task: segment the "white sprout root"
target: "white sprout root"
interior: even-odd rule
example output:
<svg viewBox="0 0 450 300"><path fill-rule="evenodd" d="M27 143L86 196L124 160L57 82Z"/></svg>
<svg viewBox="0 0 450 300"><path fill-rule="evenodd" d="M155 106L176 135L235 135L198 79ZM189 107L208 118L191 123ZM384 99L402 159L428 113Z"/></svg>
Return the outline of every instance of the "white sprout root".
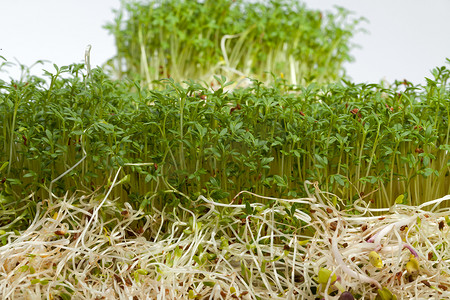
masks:
<svg viewBox="0 0 450 300"><path fill-rule="evenodd" d="M316 195L301 199L287 200L272 198L264 203L257 204L258 195L250 194L252 205L220 204L201 196L192 204L203 212L195 213L183 207L161 211L154 209L151 215L135 210L127 203L120 209L115 201L104 201L98 217L89 221L103 197L99 195L63 197L54 202L34 220L27 230L20 232L9 231L0 235L4 245L0 247L0 299L337 299L344 289L362 299L374 299L378 287L386 288L400 299L450 299L450 265L449 226L444 218L450 214L449 208L427 211L422 207L395 206L387 214L374 216L360 201L351 209L341 209L327 200L328 194L317 191ZM338 277L336 284L329 281L324 288L316 279L321 267L329 270ZM414 250L420 267L415 274L408 273L405 266ZM368 254L376 250L383 262L382 269L371 265ZM450 197L445 197L432 204L448 202ZM308 218L300 209L310 213ZM292 210L294 202L298 210Z"/></svg>

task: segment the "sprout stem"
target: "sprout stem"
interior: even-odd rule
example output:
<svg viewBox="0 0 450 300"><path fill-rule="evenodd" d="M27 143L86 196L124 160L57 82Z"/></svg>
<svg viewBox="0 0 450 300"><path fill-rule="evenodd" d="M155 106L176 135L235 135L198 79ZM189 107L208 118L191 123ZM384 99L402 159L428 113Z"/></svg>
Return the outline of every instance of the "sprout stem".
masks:
<svg viewBox="0 0 450 300"><path fill-rule="evenodd" d="M338 230L335 230L332 240L332 253L335 259L338 264L347 275L356 279L367 283L374 284L377 288L381 289L382 288L380 283L376 280L363 274L359 273L358 273L350 268L344 261L339 251L338 246Z"/></svg>

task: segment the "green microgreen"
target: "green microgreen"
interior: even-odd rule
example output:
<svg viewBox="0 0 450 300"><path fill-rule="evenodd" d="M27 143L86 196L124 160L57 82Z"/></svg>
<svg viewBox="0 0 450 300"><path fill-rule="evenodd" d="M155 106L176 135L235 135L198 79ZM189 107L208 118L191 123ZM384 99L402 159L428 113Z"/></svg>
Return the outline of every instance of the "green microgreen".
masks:
<svg viewBox="0 0 450 300"><path fill-rule="evenodd" d="M107 63L117 77L141 78L141 85L154 86L153 81L162 78L172 78L179 82L188 79L204 80L216 86L213 76L220 74L236 80L236 85L241 85L247 75L266 82L273 80L271 74L284 77L294 84L315 81L335 80L343 76L342 64L353 59L350 55L350 40L354 33L358 31L362 18L353 17L349 11L339 8L332 12L322 12L310 9L297 1L288 0L278 1L241 1L216 0L196 1L165 0L140 2L134 1L123 1L121 9L116 12L116 19L104 27L115 37L117 51L117 55Z"/></svg>
<svg viewBox="0 0 450 300"><path fill-rule="evenodd" d="M351 20L344 8L326 16L293 1L248 2L167 0L144 3L124 1L116 21L107 27L115 35L118 53L110 62L120 81L116 80L99 68L90 67L90 45L85 50L85 63L44 70L44 79L30 74L23 65L21 80L0 81L0 267L0 293L5 298L100 298L157 298L162 294L172 299L235 298L276 299L338 297L342 299L379 299L447 297L450 284L448 233L450 104L449 71L445 66L433 70L425 85L416 86L406 80L389 85L357 84L342 79L342 64L350 59L348 42L360 20Z"/></svg>
<svg viewBox="0 0 450 300"><path fill-rule="evenodd" d="M318 181L321 188L338 196L350 206L360 199L378 208L404 204L418 204L449 194L449 115L447 78L450 71L443 67L432 73L437 76L424 87L411 85L398 96L398 85L387 88L380 85L354 84L347 82L320 86L315 84L304 87L291 86L282 81L270 87L255 80L252 86L242 89L226 90L230 83L223 77L215 77L221 88L212 89L207 85L190 81L180 84L171 79L160 82L162 89L150 91L131 82L111 80L101 69L91 69L88 82L79 63L44 72L49 78L48 82L32 76L25 82L12 81L3 85L0 106L2 112L0 166L1 194L7 207L15 207L16 213L7 212L3 218L34 212L38 200L78 190L108 192L124 201L131 201L134 207L175 207L180 203L188 203L187 197L206 196L225 203L231 201L230 196L244 190L268 196L297 197L308 192L301 183ZM26 197L32 193L36 202L21 204L12 200ZM119 167L118 184L110 191L111 183ZM246 203L245 195L235 201ZM249 208L246 214L253 215Z"/></svg>

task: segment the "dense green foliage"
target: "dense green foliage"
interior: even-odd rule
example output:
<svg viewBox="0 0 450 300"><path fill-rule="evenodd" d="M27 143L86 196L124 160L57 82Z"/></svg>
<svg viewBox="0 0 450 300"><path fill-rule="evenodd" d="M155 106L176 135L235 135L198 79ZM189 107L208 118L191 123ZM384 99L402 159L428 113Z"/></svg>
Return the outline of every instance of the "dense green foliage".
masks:
<svg viewBox="0 0 450 300"><path fill-rule="evenodd" d="M89 80L80 73L82 65L71 65L46 73L49 77L49 84L39 77L30 77L27 82L2 83L0 98L0 145L1 199L15 195L16 200L35 192L35 196L48 197L51 182L53 192L59 195L79 189L105 191L121 166L120 187L115 188L112 197L121 196L122 201L129 199L137 205L152 203L159 207L172 201L175 206L180 200L173 194L164 191L175 190L194 198L201 194L212 199L230 201L242 189L269 196L304 196L303 181L319 181L321 188L349 200L373 193L364 200L372 199L376 206L390 206L397 197L405 203L420 203L449 193L449 117L450 113L448 80L450 73L444 66L433 71L435 78L423 87L400 81L389 89L378 85L344 83L325 86L311 85L304 88L294 88L279 80L271 88L256 81L252 87L225 92L225 78L217 78L222 87L216 90L188 81L185 88L172 81L160 82L165 87L158 91L141 88L138 84L111 80L99 69L94 69ZM81 160L82 162L61 178L57 178Z"/></svg>
<svg viewBox="0 0 450 300"><path fill-rule="evenodd" d="M350 51L350 39L356 31L361 20L351 18L349 12L342 8L330 14L308 9L297 1L290 0L276 1L208 0L204 1L162 0L123 1L122 9L117 13L117 18L106 27L116 40L117 56L109 62L118 77L142 78L141 85L150 86L153 80L170 77L176 81L189 80L204 80L210 83L214 75L223 75L232 80L249 76L265 82L272 79L269 73L286 77L290 83L301 83L315 81L329 81L338 79L344 74L343 63L351 60Z"/></svg>
<svg viewBox="0 0 450 300"><path fill-rule="evenodd" d="M119 54L109 62L120 79L115 81L106 70L90 68L89 45L86 50L84 63L44 71L44 78L29 75L23 65L21 80L0 81L0 240L3 245L1 290L5 298L48 294L47 298L94 298L108 292L110 297L155 298L163 293L170 298L253 297L257 299L280 298L323 298L324 294L346 299L392 299L398 297L430 297L429 287L442 297L449 286L447 265L435 262L448 262L448 209L435 210L447 204L450 192L450 86L450 69L436 68L424 86L404 81L391 84L354 84L343 79L342 63L349 60L349 41L360 20L349 22L346 10L324 16L291 0L266 2L165 0L141 2L124 1L116 22L106 27L115 35Z"/></svg>

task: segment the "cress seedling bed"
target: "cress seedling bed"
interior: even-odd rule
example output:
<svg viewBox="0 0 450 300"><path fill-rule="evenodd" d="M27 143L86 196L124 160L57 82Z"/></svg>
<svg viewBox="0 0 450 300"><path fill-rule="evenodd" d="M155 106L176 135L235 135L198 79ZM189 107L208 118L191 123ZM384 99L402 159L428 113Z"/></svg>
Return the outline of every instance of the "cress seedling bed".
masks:
<svg viewBox="0 0 450 300"><path fill-rule="evenodd" d="M343 79L342 63L350 60L348 42L361 20L350 20L346 10L326 15L289 2L246 3L239 1L164 1L152 1L148 4L125 2L114 23L107 26L116 39L118 54L105 68L121 80L114 80L100 68L90 70L88 47L85 64L56 67L42 78L25 74L21 80L0 81L0 290L3 299L43 298L54 299L138 298L175 299L344 299L449 298L449 164L450 107L448 82L450 71L445 67L435 68L423 87L404 80L390 84L356 84Z"/></svg>

